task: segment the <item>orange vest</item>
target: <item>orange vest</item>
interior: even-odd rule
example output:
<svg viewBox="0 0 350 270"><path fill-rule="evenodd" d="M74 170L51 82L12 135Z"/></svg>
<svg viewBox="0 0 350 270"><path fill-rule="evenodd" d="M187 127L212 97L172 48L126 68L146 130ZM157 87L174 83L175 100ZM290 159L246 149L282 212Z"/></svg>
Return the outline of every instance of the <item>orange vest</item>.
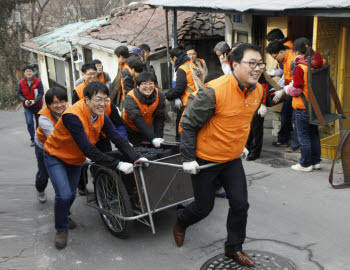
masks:
<svg viewBox="0 0 350 270"><path fill-rule="evenodd" d="M122 78L121 80L121 84L122 90L121 99L124 100L125 98L125 89L124 84ZM131 74L131 68L127 65L129 64L125 63L121 66L121 70L123 70L125 68L129 70Z"/></svg>
<svg viewBox="0 0 350 270"><path fill-rule="evenodd" d="M307 77L308 69L307 65L301 64L297 65L299 66L303 69L304 73L304 86L302 92L304 95L306 100L308 101L308 83ZM293 97L292 100L292 105L293 109L301 109L305 110L306 108L304 104L302 96L297 96L299 97Z"/></svg>
<svg viewBox="0 0 350 270"><path fill-rule="evenodd" d="M288 40L284 43L283 44L283 45L289 47L289 49L293 50L293 48L294 46L292 41Z"/></svg>
<svg viewBox="0 0 350 270"><path fill-rule="evenodd" d="M84 95L84 89L87 84L86 84L84 80L82 83L77 86L74 90L75 90L79 98L79 100L83 99Z"/></svg>
<svg viewBox="0 0 350 270"><path fill-rule="evenodd" d="M192 78L191 70L190 65L191 65L191 61L189 60L187 61L178 68L180 68L186 72L187 87L186 88L184 92L180 98L182 102L183 106L186 106L187 101L190 94L196 92L196 90L194 82Z"/></svg>
<svg viewBox="0 0 350 270"><path fill-rule="evenodd" d="M284 75L285 85L288 85L293 79L291 65L291 63L295 60L296 56L292 50L288 50L287 49L286 54L283 60L283 69Z"/></svg>
<svg viewBox="0 0 350 270"><path fill-rule="evenodd" d="M54 156L66 163L72 165L79 166L83 164L86 158L84 154L80 149L74 140L67 128L65 127L61 118L57 123L54 130L45 142L44 149L49 155ZM98 116L94 123L91 122L91 115L88 110L84 101L85 100L80 100L66 110L63 114L73 114L78 117L82 124L85 133L88 139L92 145L95 145L99 138L102 129L104 124L104 115Z"/></svg>
<svg viewBox="0 0 350 270"><path fill-rule="evenodd" d="M155 88L156 94L157 96L155 101L150 105L148 105L141 103L134 93L134 90L132 90L127 94L129 95L134 99L138 106L142 116L146 124L150 127L152 126L153 122L153 115L158 106L159 102L159 97L158 90L159 89ZM125 109L124 108L123 114L123 118L127 125L132 129L138 132L139 132L139 129L135 126L133 122L128 116Z"/></svg>
<svg viewBox="0 0 350 270"><path fill-rule="evenodd" d="M80 101L81 100L82 100L84 96L83 95L83 89L85 88L86 84L85 82L84 82L80 84L76 87L75 91L76 91ZM105 114L109 117L111 113L111 103L109 98L109 103L107 105L105 109Z"/></svg>
<svg viewBox="0 0 350 270"><path fill-rule="evenodd" d="M40 115L42 115L46 117L51 120L54 126L55 126L57 122L53 116L52 115L50 109L46 106L45 106L37 113ZM38 126L36 130L36 135L39 141L43 144L44 144L47 138L45 134L39 125Z"/></svg>
<svg viewBox="0 0 350 270"><path fill-rule="evenodd" d="M263 94L263 87L257 83L256 88L247 93L248 89L240 90L238 83L233 74L231 73L209 82L208 87L214 88L216 99L216 108L213 116L201 129L197 135L196 156L202 159L214 162L223 163L239 158L245 146L250 130L251 121L255 112L260 105Z"/></svg>
<svg viewBox="0 0 350 270"><path fill-rule="evenodd" d="M97 75L97 79L96 77L97 81L103 82L101 83L106 83L106 79L104 75L104 72L102 72L98 77Z"/></svg>

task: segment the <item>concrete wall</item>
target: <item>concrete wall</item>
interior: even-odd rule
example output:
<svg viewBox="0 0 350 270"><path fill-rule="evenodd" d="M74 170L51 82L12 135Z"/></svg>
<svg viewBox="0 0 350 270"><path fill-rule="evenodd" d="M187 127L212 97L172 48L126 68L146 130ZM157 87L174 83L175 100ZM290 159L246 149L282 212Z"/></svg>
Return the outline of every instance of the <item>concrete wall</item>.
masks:
<svg viewBox="0 0 350 270"><path fill-rule="evenodd" d="M104 67L104 71L107 72L111 77L112 82L118 71L118 62L117 58L114 54L110 54L96 49L92 49L92 53L93 59L99 59L102 63Z"/></svg>
<svg viewBox="0 0 350 270"><path fill-rule="evenodd" d="M49 81L48 76L47 67L44 55L38 54L38 63L40 75L40 78L42 82L45 93L49 88Z"/></svg>
<svg viewBox="0 0 350 270"><path fill-rule="evenodd" d="M158 82L158 84L161 88L162 84L162 80L163 78L161 76L161 63L167 63L167 57L165 56L163 57L158 59L150 62L153 67L154 67L156 74Z"/></svg>

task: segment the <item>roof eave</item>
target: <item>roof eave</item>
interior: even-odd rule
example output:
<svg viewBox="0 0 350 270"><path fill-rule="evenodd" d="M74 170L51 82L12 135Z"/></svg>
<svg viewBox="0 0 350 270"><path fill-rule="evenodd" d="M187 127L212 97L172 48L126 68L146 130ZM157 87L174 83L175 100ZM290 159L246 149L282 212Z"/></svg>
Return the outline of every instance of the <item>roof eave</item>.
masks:
<svg viewBox="0 0 350 270"><path fill-rule="evenodd" d="M52 54L38 50L36 50L36 49L25 46L22 43L20 46L21 49L33 52L33 53L40 54L46 56L62 61L66 61L68 59L63 56L67 54L66 52L65 54L60 56L53 54Z"/></svg>
<svg viewBox="0 0 350 270"><path fill-rule="evenodd" d="M148 4L153 8L162 7L167 10L178 10L185 11L200 12L207 13L207 12L232 14L243 13L254 15L273 16L309 16L332 17L350 17L350 8L320 8L316 9L306 8L295 9L277 10L260 10L252 9L244 11L244 12L232 9L224 9L204 7L167 6Z"/></svg>

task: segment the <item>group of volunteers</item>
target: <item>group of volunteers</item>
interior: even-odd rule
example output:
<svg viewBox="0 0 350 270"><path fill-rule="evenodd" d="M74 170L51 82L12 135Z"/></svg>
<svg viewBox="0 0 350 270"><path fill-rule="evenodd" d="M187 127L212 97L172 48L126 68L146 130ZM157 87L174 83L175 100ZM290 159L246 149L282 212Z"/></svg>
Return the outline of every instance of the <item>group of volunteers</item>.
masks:
<svg viewBox="0 0 350 270"><path fill-rule="evenodd" d="M66 91L58 87L52 87L44 95L46 106L42 107L43 88L39 79L33 75L33 67L25 66L24 77L19 83L18 94L23 104L29 133L34 143L38 166L35 184L40 202L46 201L45 189L50 178L55 191L55 203L54 210L56 234L54 243L59 250L67 245L68 230L75 228L76 224L70 216L70 210L75 198L78 185L81 192L86 191L85 183L81 179L81 167L87 159L105 167L118 170L125 174L131 173L135 162L147 162L146 158L136 153L133 147L147 141L158 149L164 143L163 132L166 115L166 100L171 101L177 112L176 127L176 140L180 142L180 150L184 171L191 174L194 198L192 203L178 210L176 222L172 233L178 247L184 244L186 228L210 215L218 189L230 201L227 219L227 240L225 244L225 255L244 266L254 266L254 261L242 249L246 234L247 215L249 207L246 178L241 157L253 160L260 156L263 138L263 121L267 112L265 96L274 91L273 101L277 103L284 97L283 106L291 105L294 124L293 133L301 150L301 160L291 168L302 172L320 168L320 146L317 126L309 125L308 116L307 56L311 56L312 68L318 68L323 62L318 52L312 51L309 39L300 38L292 42L283 37L271 39L266 51L279 62L277 68L265 72L266 66L259 47L248 43L237 43L230 47L226 42L219 42L213 49L220 62L222 70L209 74L205 61L199 57L194 47L177 47L169 50L170 60L175 70L173 88L163 92L158 86L154 69L148 60L150 49L147 43L131 49L123 45L114 49L119 63L119 80L113 82L98 59L81 67L82 78L75 82L72 105L68 104ZM279 89L270 89L264 76L282 76ZM123 160L117 160L106 153L112 150L111 141L123 155ZM199 171L199 166L213 162L219 165ZM282 33L279 29L274 29L267 37ZM288 139L283 138L281 128L280 144ZM33 117L37 120L37 128L35 133ZM112 94L119 84L120 88L117 94ZM120 115L117 105L123 109Z"/></svg>

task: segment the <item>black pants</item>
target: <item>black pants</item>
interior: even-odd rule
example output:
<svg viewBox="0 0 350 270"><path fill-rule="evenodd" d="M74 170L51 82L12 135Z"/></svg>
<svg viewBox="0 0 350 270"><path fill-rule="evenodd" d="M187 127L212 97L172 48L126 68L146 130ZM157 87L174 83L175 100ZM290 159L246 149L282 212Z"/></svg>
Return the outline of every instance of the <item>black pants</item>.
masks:
<svg viewBox="0 0 350 270"><path fill-rule="evenodd" d="M218 182L224 187L229 201L229 210L227 218L227 240L225 244L226 249L231 252L240 251L242 250L242 245L245 239L246 235L247 214L249 206L248 201L246 178L241 159L239 158L215 167L209 168L201 171L196 175L191 176L195 201L178 212L178 220L181 227L185 228L205 218L211 211L213 209L215 197L215 193ZM200 159L198 164L202 165Z"/></svg>
<svg viewBox="0 0 350 270"><path fill-rule="evenodd" d="M291 138L291 134L293 129L292 122L293 111L292 104L292 98L287 99L289 100L284 100L283 103L281 113L281 126L280 130L278 134L278 142L283 143L287 143L289 142Z"/></svg>
<svg viewBox="0 0 350 270"><path fill-rule="evenodd" d="M263 137L264 129L263 131L264 118L259 115L259 114L255 113L251 123L251 128L249 136L246 144L246 148L248 149L250 158L251 157L255 157L259 159L262 148L263 142Z"/></svg>
<svg viewBox="0 0 350 270"><path fill-rule="evenodd" d="M180 110L177 111L176 124L176 142L180 142L180 139L179 126L182 115L185 108L183 105Z"/></svg>

